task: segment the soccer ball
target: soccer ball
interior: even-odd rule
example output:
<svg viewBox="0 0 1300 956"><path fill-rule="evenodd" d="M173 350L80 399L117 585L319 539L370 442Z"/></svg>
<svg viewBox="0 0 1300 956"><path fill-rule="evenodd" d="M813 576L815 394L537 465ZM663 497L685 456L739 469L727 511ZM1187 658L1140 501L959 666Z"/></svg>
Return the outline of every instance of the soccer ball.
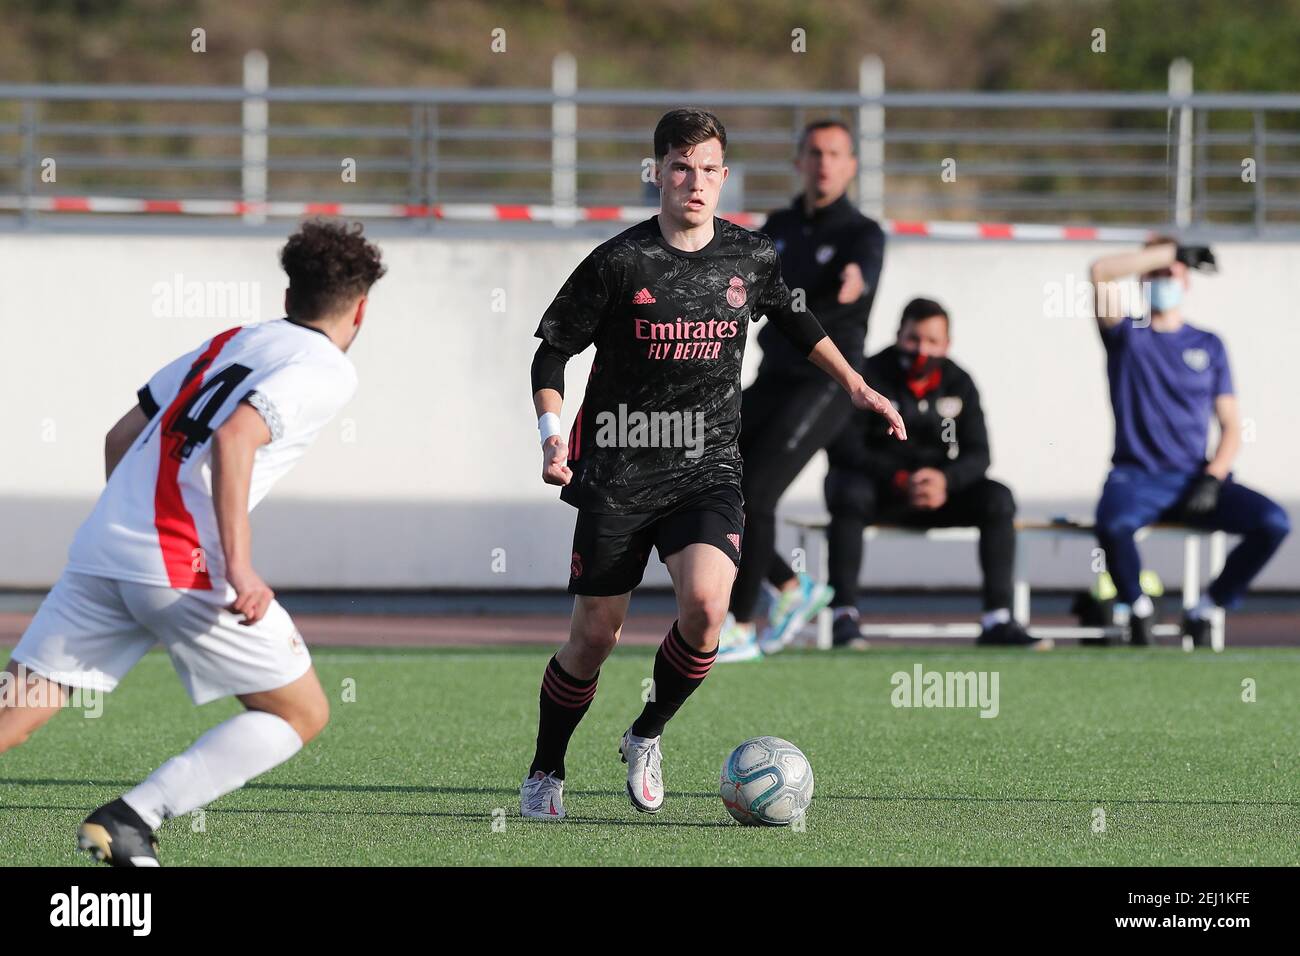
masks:
<svg viewBox="0 0 1300 956"><path fill-rule="evenodd" d="M793 743L770 735L748 739L735 748L725 762L721 771L720 792L724 805L733 818L743 824L778 826L790 824L803 815L812 799L814 782L812 769L805 755Z"/></svg>

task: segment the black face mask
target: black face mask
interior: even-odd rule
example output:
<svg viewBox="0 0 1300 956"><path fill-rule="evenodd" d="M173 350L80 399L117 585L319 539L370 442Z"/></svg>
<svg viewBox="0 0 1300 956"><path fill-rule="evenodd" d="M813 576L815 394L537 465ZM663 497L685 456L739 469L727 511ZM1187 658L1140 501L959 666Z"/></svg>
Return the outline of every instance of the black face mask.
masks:
<svg viewBox="0 0 1300 956"><path fill-rule="evenodd" d="M910 352L900 349L900 361L906 373L906 382L909 389L918 400L939 387L941 378L940 359L932 356L927 356L917 352Z"/></svg>
<svg viewBox="0 0 1300 956"><path fill-rule="evenodd" d="M906 351L900 348L899 353L900 362L909 379L923 377L931 371L937 361L931 357L917 352Z"/></svg>

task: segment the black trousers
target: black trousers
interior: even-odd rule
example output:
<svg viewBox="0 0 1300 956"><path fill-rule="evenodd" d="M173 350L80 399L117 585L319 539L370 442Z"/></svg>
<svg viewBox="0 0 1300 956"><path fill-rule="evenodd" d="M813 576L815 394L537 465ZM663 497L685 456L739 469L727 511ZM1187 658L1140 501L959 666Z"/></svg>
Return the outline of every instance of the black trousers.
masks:
<svg viewBox="0 0 1300 956"><path fill-rule="evenodd" d="M826 502L831 518L828 535L830 585L836 590L832 606L857 606L858 584L864 549L863 531L866 526L877 522L923 528L973 526L979 529L979 560L983 578L983 609L1011 608L1016 538L1014 524L1016 506L1010 489L987 477L951 495L941 508L930 510L913 509L889 484L881 484L858 472L842 469L831 469L825 483Z"/></svg>
<svg viewBox="0 0 1300 956"><path fill-rule="evenodd" d="M790 579L794 572L776 550L776 509L780 498L816 453L834 441L852 416L852 403L847 393L837 384L823 377L806 381L759 378L743 393L740 450L743 461L743 489L745 513L744 546L729 608L739 621L752 620L764 577L777 586Z"/></svg>

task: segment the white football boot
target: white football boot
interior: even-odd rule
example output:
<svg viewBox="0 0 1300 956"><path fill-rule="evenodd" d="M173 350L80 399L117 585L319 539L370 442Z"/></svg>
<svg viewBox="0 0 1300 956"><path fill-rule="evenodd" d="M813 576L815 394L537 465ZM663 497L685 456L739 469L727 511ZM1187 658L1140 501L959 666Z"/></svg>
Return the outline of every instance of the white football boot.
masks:
<svg viewBox="0 0 1300 956"><path fill-rule="evenodd" d="M634 736L630 728L623 736L620 746L620 754L624 762L628 764L627 791L634 809L647 813L657 813L663 805L664 798L659 737L645 738Z"/></svg>
<svg viewBox="0 0 1300 956"><path fill-rule="evenodd" d="M559 820L564 818L565 814L563 802L563 780L539 770L523 781L520 794L521 816L549 820Z"/></svg>

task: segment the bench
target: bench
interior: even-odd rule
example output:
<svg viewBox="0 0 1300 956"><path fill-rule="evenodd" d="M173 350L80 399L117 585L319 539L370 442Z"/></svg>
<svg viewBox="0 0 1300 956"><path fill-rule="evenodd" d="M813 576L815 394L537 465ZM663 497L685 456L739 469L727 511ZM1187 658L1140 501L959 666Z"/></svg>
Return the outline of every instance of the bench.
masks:
<svg viewBox="0 0 1300 956"><path fill-rule="evenodd" d="M1209 575L1218 575L1226 556L1226 534L1177 524L1155 524L1142 529L1136 534L1139 541L1153 534L1177 535L1183 539L1182 596L1184 609L1194 606L1200 599L1202 578L1200 569L1201 539L1209 538ZM1095 541L1094 525L1060 519L1049 521L1016 521L1017 541L1012 616L1027 629L1030 623L1031 589L1024 539L1047 538L1056 543L1068 538L1087 538ZM863 624L863 636L975 638L981 632L978 622L967 624ZM864 540L895 537L919 537L938 542L978 542L979 530L973 527L925 528L881 524L868 526L864 531ZM822 582L828 578L828 552L825 535L830 519L789 517L784 522L796 530L800 549L807 555L810 536L818 538L814 575ZM1073 639L1123 636L1124 628L1114 625L1102 627L1062 626L1035 627L1030 630L1034 637ZM819 613L816 624L816 647L829 650L832 643L832 613L828 608ZM1222 612L1212 618L1211 648L1222 652L1226 635ZM1177 625L1155 625L1153 636L1178 636L1182 629ZM1184 649L1190 649L1190 640L1184 639Z"/></svg>

